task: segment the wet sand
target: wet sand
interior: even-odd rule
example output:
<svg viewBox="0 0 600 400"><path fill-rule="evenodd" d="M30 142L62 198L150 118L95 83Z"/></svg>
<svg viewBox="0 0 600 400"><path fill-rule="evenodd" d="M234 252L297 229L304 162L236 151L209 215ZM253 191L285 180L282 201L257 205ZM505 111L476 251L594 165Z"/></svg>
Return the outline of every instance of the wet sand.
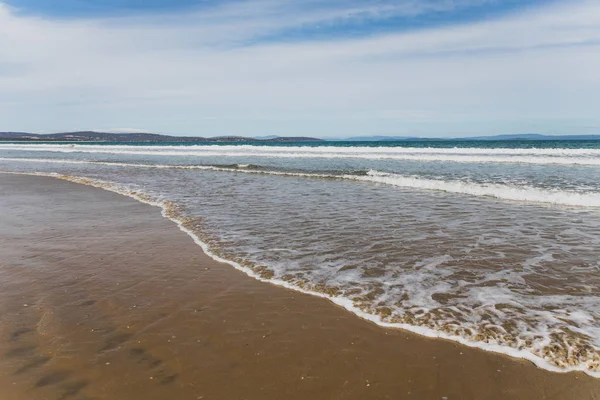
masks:
<svg viewBox="0 0 600 400"><path fill-rule="evenodd" d="M600 380L581 373L558 374L538 369L532 363L465 347L451 342L424 338L410 333L378 327L324 300L253 280L230 266L217 263L202 253L201 249L172 223L160 216L160 209L102 190L50 178L0 174L0 400L43 399L469 399L600 399Z"/></svg>

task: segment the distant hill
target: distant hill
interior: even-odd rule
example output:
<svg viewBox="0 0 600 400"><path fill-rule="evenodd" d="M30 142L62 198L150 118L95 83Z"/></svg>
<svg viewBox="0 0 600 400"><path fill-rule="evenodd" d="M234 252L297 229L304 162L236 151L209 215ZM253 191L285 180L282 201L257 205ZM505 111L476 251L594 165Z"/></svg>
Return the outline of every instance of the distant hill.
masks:
<svg viewBox="0 0 600 400"><path fill-rule="evenodd" d="M315 141L323 141L322 139L307 137L276 137L261 139L236 136L223 136L206 138L200 137L172 136L149 133L112 133L88 131L81 131L79 132L74 132L47 134L38 134L18 132L0 132L0 141L53 141L60 142L64 141L71 142L112 142L116 143L135 142L159 143L161 142L186 143L227 142L279 142L302 141L310 142Z"/></svg>
<svg viewBox="0 0 600 400"><path fill-rule="evenodd" d="M0 141L29 141L74 142L103 142L118 143L135 142L158 143L204 143L208 142L239 143L243 142L254 143L278 143L301 142L324 142L324 139L309 137L289 137L269 136L253 137L231 136L203 137L173 136L150 133L112 133L89 131L72 132L48 134L39 134L20 132L0 132ZM487 141L516 140L542 141L547 140L600 140L600 135L562 135L558 136L535 134L506 134L502 135L469 137L461 138L423 138L407 136L360 136L341 139L327 139L329 141L437 141L458 140L462 141L475 140Z"/></svg>

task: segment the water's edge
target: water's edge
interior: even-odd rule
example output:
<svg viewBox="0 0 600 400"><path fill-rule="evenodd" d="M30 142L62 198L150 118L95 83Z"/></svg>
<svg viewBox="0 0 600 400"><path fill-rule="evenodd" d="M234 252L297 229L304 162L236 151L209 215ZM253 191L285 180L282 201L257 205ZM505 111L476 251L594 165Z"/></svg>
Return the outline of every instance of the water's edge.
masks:
<svg viewBox="0 0 600 400"><path fill-rule="evenodd" d="M471 341L456 335L451 335L421 326L414 326L406 324L384 322L380 316L364 312L352 304L351 300L318 292L309 291L279 279L267 279L259 275L251 269L233 261L220 257L211 251L209 245L201 240L195 232L185 226L184 222L175 211L174 205L166 200L156 200L145 194L138 191L132 191L124 186L106 181L77 176L65 175L54 173L33 173L6 171L0 171L4 174L47 177L98 188L132 198L142 203L161 208L161 216L176 224L180 230L187 234L201 248L204 253L215 261L229 265L251 277L262 282L269 283L309 295L325 298L359 317L382 327L400 329L431 338L439 338L462 344L466 346L530 361L539 368L558 373L577 372L582 372L596 378L600 378L600 372L591 371L581 366L577 366L565 368L560 368L529 352L504 346Z"/></svg>

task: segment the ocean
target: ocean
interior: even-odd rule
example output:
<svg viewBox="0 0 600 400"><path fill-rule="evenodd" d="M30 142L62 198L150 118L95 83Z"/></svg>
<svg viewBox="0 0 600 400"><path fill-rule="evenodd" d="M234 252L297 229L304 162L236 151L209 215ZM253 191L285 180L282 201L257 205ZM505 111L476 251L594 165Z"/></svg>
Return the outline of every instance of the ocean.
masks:
<svg viewBox="0 0 600 400"><path fill-rule="evenodd" d="M600 141L447 141L377 142L336 142L253 144L112 144L0 143L0 171L48 175L110 189L162 207L164 216L176 222L213 258L224 261L258 279L327 298L359 316L386 327L396 327L530 360L540 367L554 371L579 370L600 378Z"/></svg>

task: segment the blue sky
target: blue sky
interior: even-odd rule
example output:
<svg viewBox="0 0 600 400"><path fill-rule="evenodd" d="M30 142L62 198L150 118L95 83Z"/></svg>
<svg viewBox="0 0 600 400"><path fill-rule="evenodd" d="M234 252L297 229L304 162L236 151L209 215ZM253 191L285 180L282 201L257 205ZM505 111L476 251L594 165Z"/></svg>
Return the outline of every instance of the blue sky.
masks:
<svg viewBox="0 0 600 400"><path fill-rule="evenodd" d="M208 5L208 1L196 0L80 0L10 0L5 2L16 8L22 13L55 17L65 17L72 18L106 16L114 16L126 14L161 12L184 11L187 9L197 8Z"/></svg>
<svg viewBox="0 0 600 400"><path fill-rule="evenodd" d="M302 40L319 37L323 38L371 35L386 32L394 32L496 18L505 14L519 11L552 2L549 0L483 0L475 1L445 0L420 0L404 2L406 8L415 8L414 12L400 12L402 1L379 0L363 0L359 2L346 0L304 1L289 2L285 6L290 14L299 10L325 14L337 11L343 14L322 23L309 23L267 33L270 40ZM224 4L235 6L236 0L57 0L5 0L7 4L12 5L21 15L34 15L65 19L132 16L137 15L153 15L208 11ZM419 3L428 6L421 10L417 11ZM246 2L237 1L240 5Z"/></svg>
<svg viewBox="0 0 600 400"><path fill-rule="evenodd" d="M562 1L472 0L336 0L324 1L260 0L137 0L0 0L0 130L47 132L86 129L153 132L207 136L226 134L341 137L357 135L409 135L441 137L511 133L600 133L600 43L600 5L597 1L577 0Z"/></svg>
<svg viewBox="0 0 600 400"><path fill-rule="evenodd" d="M60 0L7 0L5 3L16 8L19 12L23 13L61 17L83 17L110 16L138 13L155 13L202 10L227 3L235 4L236 0ZM475 16L486 14L490 15L494 13L539 4L548 3L550 0L533 0L529 1L517 0L472 1L468 2L437 0L430 3L446 9L455 7L453 11L466 12ZM398 5L403 2L384 0L364 0L359 3L353 3L347 0L310 1L296 2L297 6L323 10L330 9L348 9L359 4L363 7L382 7ZM425 1L406 2L405 4L425 3Z"/></svg>

